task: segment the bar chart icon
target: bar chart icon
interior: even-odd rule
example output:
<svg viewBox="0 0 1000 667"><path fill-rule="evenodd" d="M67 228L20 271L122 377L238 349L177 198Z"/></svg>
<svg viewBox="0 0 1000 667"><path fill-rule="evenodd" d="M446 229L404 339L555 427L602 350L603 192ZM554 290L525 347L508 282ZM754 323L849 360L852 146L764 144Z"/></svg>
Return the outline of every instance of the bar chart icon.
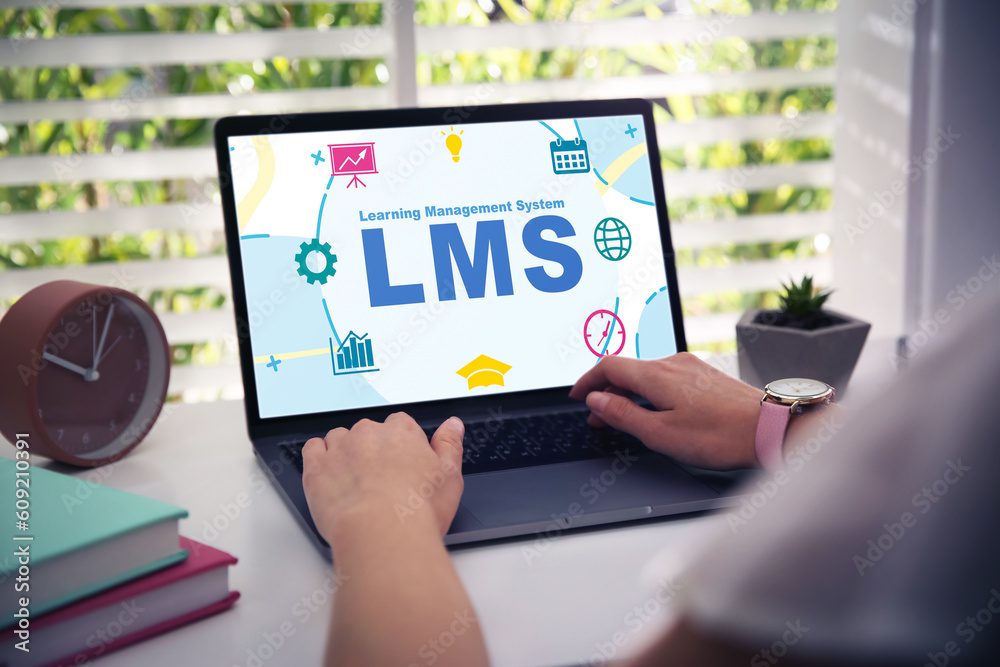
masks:
<svg viewBox="0 0 1000 667"><path fill-rule="evenodd" d="M334 375L341 375L374 372L379 370L374 364L372 340L367 333L359 335L351 331L334 353L332 340L330 346Z"/></svg>

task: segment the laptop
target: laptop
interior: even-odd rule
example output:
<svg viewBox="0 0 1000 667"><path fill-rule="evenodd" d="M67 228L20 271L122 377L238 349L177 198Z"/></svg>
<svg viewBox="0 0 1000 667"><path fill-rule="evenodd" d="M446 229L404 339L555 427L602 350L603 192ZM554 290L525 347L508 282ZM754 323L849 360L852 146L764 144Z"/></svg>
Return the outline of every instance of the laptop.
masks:
<svg viewBox="0 0 1000 667"><path fill-rule="evenodd" d="M642 100L599 101L229 117L216 123L215 137L249 436L258 460L316 546L329 558L329 550L310 519L301 484L301 448L308 438L365 418L382 421L395 410L410 413L429 434L446 418L456 414L466 422L463 500L445 541L451 545L582 528L713 509L732 502L732 478L686 468L620 432L587 427L585 406L567 396L573 382L606 355L656 360L686 348L651 104Z"/></svg>

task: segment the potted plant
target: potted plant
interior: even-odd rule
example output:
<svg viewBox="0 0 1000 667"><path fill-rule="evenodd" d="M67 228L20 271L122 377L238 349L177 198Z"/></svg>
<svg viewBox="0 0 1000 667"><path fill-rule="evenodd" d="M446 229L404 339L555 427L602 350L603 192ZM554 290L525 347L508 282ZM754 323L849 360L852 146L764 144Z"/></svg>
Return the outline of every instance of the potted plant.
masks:
<svg viewBox="0 0 1000 667"><path fill-rule="evenodd" d="M740 376L747 383L760 387L774 380L789 377L803 377L824 381L842 393L846 388L869 332L870 324L823 307L832 291L816 289L812 276L804 276L800 282L782 283L783 292L780 297L780 308L776 310L760 309L747 310L736 325L736 331Z"/></svg>

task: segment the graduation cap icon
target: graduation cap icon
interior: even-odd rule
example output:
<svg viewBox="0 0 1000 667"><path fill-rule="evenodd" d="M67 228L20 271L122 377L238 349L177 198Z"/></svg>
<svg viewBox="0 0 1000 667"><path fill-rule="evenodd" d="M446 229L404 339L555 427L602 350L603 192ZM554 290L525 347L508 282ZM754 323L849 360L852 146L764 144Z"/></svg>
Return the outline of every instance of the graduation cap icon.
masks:
<svg viewBox="0 0 1000 667"><path fill-rule="evenodd" d="M504 386L504 376L513 366L482 354L458 370L457 374L467 379L468 383L468 389L471 390L476 387L483 387L491 385Z"/></svg>

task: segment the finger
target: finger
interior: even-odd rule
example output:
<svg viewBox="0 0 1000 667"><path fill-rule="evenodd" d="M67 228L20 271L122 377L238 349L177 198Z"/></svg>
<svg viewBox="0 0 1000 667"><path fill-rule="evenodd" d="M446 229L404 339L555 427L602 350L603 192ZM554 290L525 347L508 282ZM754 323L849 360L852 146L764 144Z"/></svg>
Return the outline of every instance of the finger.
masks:
<svg viewBox="0 0 1000 667"><path fill-rule="evenodd" d="M642 395L643 386L650 373L652 362L648 361L621 357L603 357L600 362L581 376L570 391L570 397L579 400L585 399L587 395L594 391L602 390L610 386L618 387Z"/></svg>
<svg viewBox="0 0 1000 667"><path fill-rule="evenodd" d="M588 425L595 428L602 428L608 425L598 416L594 412L589 412L586 419ZM609 387L604 391L624 396L630 393L626 390L614 387Z"/></svg>
<svg viewBox="0 0 1000 667"><path fill-rule="evenodd" d="M459 418L453 416L440 425L430 439L430 444L433 450L444 463L461 472L463 448L463 441L465 429L464 424Z"/></svg>
<svg viewBox="0 0 1000 667"><path fill-rule="evenodd" d="M654 441L658 425L657 420L658 414L639 406L633 401L625 397L608 392L595 391L587 395L586 404L590 409L604 424L633 435L648 445Z"/></svg>
<svg viewBox="0 0 1000 667"><path fill-rule="evenodd" d="M409 430L417 430L423 432L419 425L409 414L400 411L390 414L386 419L384 423L387 425Z"/></svg>
<svg viewBox="0 0 1000 667"><path fill-rule="evenodd" d="M346 427L339 427L329 430L323 439L324 443L324 448L327 450L339 440L348 435L350 432Z"/></svg>
<svg viewBox="0 0 1000 667"><path fill-rule="evenodd" d="M367 430L375 426L377 423L371 419L367 418L363 418L355 423L350 430L355 432Z"/></svg>
<svg viewBox="0 0 1000 667"><path fill-rule="evenodd" d="M303 460L303 465L304 469L310 469L319 464L327 449L327 445L324 439L317 437L313 437L306 441L301 451Z"/></svg>

